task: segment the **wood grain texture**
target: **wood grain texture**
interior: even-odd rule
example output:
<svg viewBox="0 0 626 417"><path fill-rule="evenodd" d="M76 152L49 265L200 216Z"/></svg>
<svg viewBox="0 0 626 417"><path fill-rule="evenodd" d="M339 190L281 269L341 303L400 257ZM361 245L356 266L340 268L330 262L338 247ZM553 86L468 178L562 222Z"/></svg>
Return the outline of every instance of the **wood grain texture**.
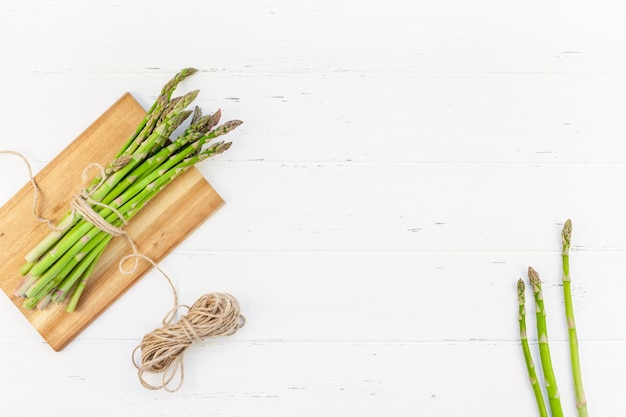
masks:
<svg viewBox="0 0 626 417"><path fill-rule="evenodd" d="M37 222L31 214L33 197L32 185L28 183L0 209L0 286L54 350L61 350L153 266L142 260L133 274L125 274L120 271L118 265L120 258L132 252L129 243L123 238L113 239L101 259L81 298L78 309L69 315L62 306L52 305L44 311L24 309L21 305L23 300L12 293L22 278L18 271L26 253L50 231L46 226ZM35 177L44 196L40 205L41 211L47 218L58 219L67 211L72 194L84 186L81 178L83 169L91 163L107 165L146 113L130 94L126 93L41 171ZM189 170L161 192L131 220L126 230L138 247L139 252L158 262L223 204L223 200L198 171L194 168Z"/></svg>

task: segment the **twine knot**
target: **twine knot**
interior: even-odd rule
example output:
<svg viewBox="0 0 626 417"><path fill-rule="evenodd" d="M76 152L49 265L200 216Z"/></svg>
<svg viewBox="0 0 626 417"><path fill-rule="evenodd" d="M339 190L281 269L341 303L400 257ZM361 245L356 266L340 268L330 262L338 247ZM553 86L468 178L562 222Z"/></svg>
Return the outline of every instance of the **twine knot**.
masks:
<svg viewBox="0 0 626 417"><path fill-rule="evenodd" d="M173 392L179 389L182 385L184 377L183 355L186 349L194 343L209 337L226 336L234 334L245 323L245 319L240 313L240 307L237 301L233 296L223 293L211 293L203 296L190 307L186 306L177 306L168 313L163 321L163 326L144 336L141 343L135 349L133 356L133 361L138 371L139 379L144 387L155 390L162 389ZM147 382L144 377L145 373L156 374L162 374L161 384L155 385ZM187 314L183 316L175 323L174 319L180 307L188 309ZM178 384L173 388L169 387L178 373ZM135 359L137 350L141 350L141 357L139 363Z"/></svg>

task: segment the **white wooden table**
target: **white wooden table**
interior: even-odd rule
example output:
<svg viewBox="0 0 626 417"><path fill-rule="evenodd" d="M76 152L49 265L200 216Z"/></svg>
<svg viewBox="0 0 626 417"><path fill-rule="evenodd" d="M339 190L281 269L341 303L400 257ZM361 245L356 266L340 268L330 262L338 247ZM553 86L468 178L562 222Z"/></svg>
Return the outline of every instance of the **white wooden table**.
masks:
<svg viewBox="0 0 626 417"><path fill-rule="evenodd" d="M624 417L623 393L626 386L626 315L622 302L626 287L623 266L626 252L626 31L622 2L473 1L356 0L202 2L198 1L150 1L4 0L0 5L0 82L2 86L0 148L22 151L39 170L127 90L148 108L163 83L182 67L193 66L202 70L180 88L202 90L198 104L208 111L221 108L225 118L240 118L246 123L230 137L236 144L225 154L199 167L228 203L160 265L174 277L182 302L191 303L206 291L227 291L238 297L248 322L236 335L196 345L185 355L186 377L182 390L173 394L146 390L139 384L129 356L143 335L157 326L171 304L171 292L161 276L151 272L62 352L53 352L5 296L0 297L0 384L4 416L62 416L88 412L92 416L537 416L518 341L515 282L531 264L543 277L554 363L566 413L575 416L560 280L560 227L567 218L573 219L572 279L584 378L591 416ZM28 179L20 161L1 155L0 203L8 200Z"/></svg>

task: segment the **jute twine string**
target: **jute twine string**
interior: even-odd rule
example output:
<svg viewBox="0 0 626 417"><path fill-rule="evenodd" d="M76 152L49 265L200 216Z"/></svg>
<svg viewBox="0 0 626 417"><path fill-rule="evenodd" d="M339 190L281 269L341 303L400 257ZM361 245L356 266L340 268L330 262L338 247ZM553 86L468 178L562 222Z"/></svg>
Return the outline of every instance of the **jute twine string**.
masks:
<svg viewBox="0 0 626 417"><path fill-rule="evenodd" d="M89 172L92 168L96 168L99 172L99 182L89 191L84 187L80 192L73 195L73 199L70 205L72 216L79 215L102 231L112 236L125 238L132 250L132 254L121 258L118 265L118 269L125 274L133 274L138 269L138 260L142 258L149 262L166 278L173 290L174 294L175 304L177 304L177 297L175 288L169 276L162 271L150 258L140 254L135 243L128 233L122 228L117 227L107 221L94 210L91 206L96 206L109 209L117 216L124 226L128 224L124 216L115 208L109 205L98 202L92 199L91 195L103 185L106 177L104 167L96 163L91 163L82 171L82 179L85 183L89 176ZM135 260L133 267L129 269L124 268L125 261L131 258Z"/></svg>
<svg viewBox="0 0 626 417"><path fill-rule="evenodd" d="M40 195L39 187L35 180L32 169L31 165L28 160L24 155L19 152L10 150L0 150L0 154L4 154L13 155L20 158L24 163L26 165L30 181L33 187L33 195L32 214L35 219L40 222L47 224L48 227L54 230L57 229L52 221L39 215L37 208Z"/></svg>
<svg viewBox="0 0 626 417"><path fill-rule="evenodd" d="M83 170L82 177L83 182L87 182L89 175L89 171L93 168L97 168L99 172L98 176L99 180L97 184L89 192L84 187L78 194L74 194L71 204L73 216L77 213L101 230L112 236L121 236L126 235L124 230L115 226L108 222L92 209L92 205L109 209L120 219L125 227L127 222L123 215L118 210L111 206L96 201L91 198L91 195L105 183L105 169L101 164L91 163ZM134 249L136 247L132 245Z"/></svg>
<svg viewBox="0 0 626 417"><path fill-rule="evenodd" d="M88 171L95 167L100 171L100 182L88 192L86 188L75 194L70 205L72 216L79 215L107 234L124 237L131 247L132 253L121 258L118 265L119 270L125 274L133 274L137 270L139 258L147 261L164 276L172 289L174 300L174 307L168 312L163 320L163 326L144 336L141 342L134 350L132 356L133 363L138 370L138 375L141 385L152 390L164 389L169 392L175 392L182 386L184 379L184 370L183 355L186 349L194 343L209 337L225 336L232 335L245 324L245 317L241 315L239 303L232 295L224 293L215 293L205 294L190 307L178 304L178 295L173 281L151 258L139 252L133 240L125 230L109 223L93 209L92 205L109 209L116 214L125 226L127 223L123 215L113 207L98 202L89 197L105 182L105 170L101 165L93 163L86 167L82 174L83 182L87 181ZM38 214L37 207L41 192L32 172L32 168L27 158L19 152L8 150L0 150L0 154L8 154L17 156L25 163L33 189L33 204L32 209L33 217L53 230L65 230L55 225L53 221ZM152 385L145 378L145 374L161 374L161 383ZM177 312L182 308L188 311L176 322ZM130 269L123 267L130 258L135 261ZM178 375L178 384L172 388L170 385ZM142 353L138 361L136 357L139 349Z"/></svg>
<svg viewBox="0 0 626 417"><path fill-rule="evenodd" d="M240 313L240 308L236 299L232 295L221 293L205 294L191 306L177 306L169 312L163 322L163 327L145 335L140 345L136 347L133 356L133 362L138 369L140 381L144 387L155 390L163 388L172 393L182 386L184 373L183 354L186 349L194 343L209 337L233 335L246 321ZM144 378L144 373L162 374L161 384L156 385L150 384ZM178 308L187 308L187 314L182 316L178 321L174 323L174 317ZM135 359L136 352L141 348L141 356L139 364ZM170 385L178 374L178 384L171 389Z"/></svg>

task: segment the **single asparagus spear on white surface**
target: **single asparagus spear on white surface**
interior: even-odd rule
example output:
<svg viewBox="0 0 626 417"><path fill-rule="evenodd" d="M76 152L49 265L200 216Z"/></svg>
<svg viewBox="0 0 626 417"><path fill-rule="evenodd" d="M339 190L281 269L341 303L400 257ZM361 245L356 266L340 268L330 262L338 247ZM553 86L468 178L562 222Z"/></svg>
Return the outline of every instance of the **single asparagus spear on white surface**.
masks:
<svg viewBox="0 0 626 417"><path fill-rule="evenodd" d="M560 395L552 364L547 330L546 315L542 290L542 284L538 273L532 267L528 267L528 275L533 291L536 309L536 323L540 357L545 381L545 385L548 396L548 401L553 417L563 417Z"/></svg>
<svg viewBox="0 0 626 417"><path fill-rule="evenodd" d="M573 304L571 290L571 284L569 258L569 254L572 229L572 221L568 219L565 223L562 230L562 263L563 279L562 277L564 297L565 313L567 323L572 373L575 391L576 405L579 417L585 417L588 415L587 408L587 403L583 387L578 344L577 331L574 316Z"/></svg>

